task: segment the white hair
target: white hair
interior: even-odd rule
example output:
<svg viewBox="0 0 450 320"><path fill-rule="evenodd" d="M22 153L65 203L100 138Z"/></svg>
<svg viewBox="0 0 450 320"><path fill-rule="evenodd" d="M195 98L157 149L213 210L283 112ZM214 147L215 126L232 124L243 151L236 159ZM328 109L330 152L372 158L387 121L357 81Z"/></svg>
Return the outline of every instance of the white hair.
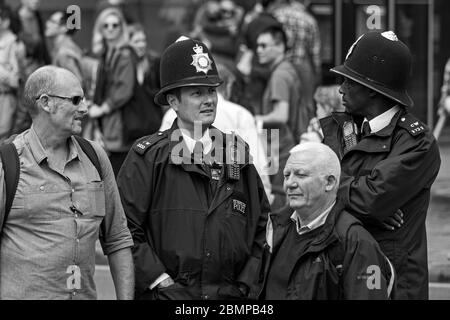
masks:
<svg viewBox="0 0 450 320"><path fill-rule="evenodd" d="M316 167L320 170L321 173L328 175L333 175L339 183L341 173L341 169L340 162L335 152L331 148L326 145L322 143L314 142L303 142L297 145L292 148L289 152L292 156L298 153L308 153L314 155L315 163Z"/></svg>

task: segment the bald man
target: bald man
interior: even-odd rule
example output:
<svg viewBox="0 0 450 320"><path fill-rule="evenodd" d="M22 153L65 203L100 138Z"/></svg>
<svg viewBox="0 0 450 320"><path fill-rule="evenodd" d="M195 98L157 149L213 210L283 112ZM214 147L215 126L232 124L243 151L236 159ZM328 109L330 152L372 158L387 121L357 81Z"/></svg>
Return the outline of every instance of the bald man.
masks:
<svg viewBox="0 0 450 320"><path fill-rule="evenodd" d="M20 176L12 205L6 206L7 192L5 185L4 167L7 163L0 162L0 227L3 221L0 254L0 299L97 299L93 278L95 269L95 243L99 236L103 250L108 257L118 299L132 299L134 292L134 270L131 252L133 242L129 231L111 166L104 150L97 144L74 137L81 133L81 120L87 113L83 91L77 77L68 70L52 66L47 66L38 69L29 76L24 88L25 102L32 119L32 128L14 138L12 146L17 150Z"/></svg>
<svg viewBox="0 0 450 320"><path fill-rule="evenodd" d="M296 146L291 151L284 170L284 189L287 195L290 209L278 214L271 214L268 225L267 240L271 253L271 261L265 285L265 299L307 300L314 299L387 299L393 284L392 270L390 264L371 235L364 229L359 221L344 210L341 204L336 199L340 176L340 163L335 153L327 146L319 143L307 142Z"/></svg>

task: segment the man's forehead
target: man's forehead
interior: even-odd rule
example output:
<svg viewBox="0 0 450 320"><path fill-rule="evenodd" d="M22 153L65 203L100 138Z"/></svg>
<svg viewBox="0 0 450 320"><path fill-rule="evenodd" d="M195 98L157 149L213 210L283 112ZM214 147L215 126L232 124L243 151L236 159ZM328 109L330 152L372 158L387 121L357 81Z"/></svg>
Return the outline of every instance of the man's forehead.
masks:
<svg viewBox="0 0 450 320"><path fill-rule="evenodd" d="M262 33L258 35L257 40L258 43L263 42L272 41L274 40L272 35L269 33Z"/></svg>
<svg viewBox="0 0 450 320"><path fill-rule="evenodd" d="M59 91L57 92L64 92L68 94L78 95L82 95L83 91L79 79L72 73L68 71L64 70L63 70L59 72L58 71L56 78L55 84L54 85L54 89Z"/></svg>
<svg viewBox="0 0 450 320"><path fill-rule="evenodd" d="M197 85L195 86L189 86L181 87L181 90L187 92L189 92L199 90L204 90L213 89L216 87L208 86Z"/></svg>

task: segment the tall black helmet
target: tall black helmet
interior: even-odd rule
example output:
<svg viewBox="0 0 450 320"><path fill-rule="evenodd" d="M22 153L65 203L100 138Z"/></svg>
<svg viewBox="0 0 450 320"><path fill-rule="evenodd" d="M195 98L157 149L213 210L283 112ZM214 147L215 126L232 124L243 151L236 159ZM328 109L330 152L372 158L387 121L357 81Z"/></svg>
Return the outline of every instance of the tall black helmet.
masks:
<svg viewBox="0 0 450 320"><path fill-rule="evenodd" d="M330 69L330 71L351 79L388 97L403 105L410 107L414 104L407 91L407 86L411 71L411 62L412 58L409 48L402 42L397 37L394 32L390 31L383 32L373 31L362 35L351 47L343 64Z"/></svg>
<svg viewBox="0 0 450 320"><path fill-rule="evenodd" d="M166 93L175 88L189 86L207 86L216 87L223 83L218 74L215 62L206 45L199 41L182 36L175 42L165 49L161 57L160 70L161 90L155 96L154 101L160 105L167 105Z"/></svg>

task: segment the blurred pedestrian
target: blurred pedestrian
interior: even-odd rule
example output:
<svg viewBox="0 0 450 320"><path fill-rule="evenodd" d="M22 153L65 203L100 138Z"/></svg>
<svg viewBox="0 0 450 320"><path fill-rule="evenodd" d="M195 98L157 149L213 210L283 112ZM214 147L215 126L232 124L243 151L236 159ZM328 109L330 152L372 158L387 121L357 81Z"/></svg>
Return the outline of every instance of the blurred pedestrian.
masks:
<svg viewBox="0 0 450 320"><path fill-rule="evenodd" d="M330 85L328 86L319 86L316 90L314 95L314 99L316 103L316 116L310 120L310 122L306 132L301 135L301 142L322 142L324 137L323 136L323 132L320 126L319 120L326 117L331 115L334 112L342 112L346 110L342 104L342 99L339 93L339 85Z"/></svg>
<svg viewBox="0 0 450 320"><path fill-rule="evenodd" d="M271 73L270 67L259 63L256 51L256 42L257 38L262 31L271 27L280 27L281 25L273 16L265 11L264 12L262 7L255 11L257 14L252 14L248 17L248 21L244 23L241 29L241 41L238 54L236 67L241 80L241 93L238 97L237 102L245 107L254 114L260 112L262 104L262 100L263 94Z"/></svg>
<svg viewBox="0 0 450 320"><path fill-rule="evenodd" d="M324 142L334 150L341 160L342 172L339 196L348 211L362 221L365 227L379 243L381 248L393 264L398 277L392 298L399 299L428 299L428 272L426 226L425 222L430 199L430 189L438 173L441 162L438 146L428 127L410 112L413 102L406 89L411 71L412 57L409 48L391 31L382 32L374 31L363 34L351 47L343 64L330 70L344 77L340 90L347 113L335 113L320 121L324 136Z"/></svg>
<svg viewBox="0 0 450 320"><path fill-rule="evenodd" d="M51 41L52 47L51 55L52 59L52 64L59 67L67 69L77 76L79 80L83 83L82 59L83 53L82 49L73 41L73 36L77 29L67 29L67 20L70 16L70 15L61 11L57 11L51 15L49 19L46 22L45 36ZM88 88L82 87L85 91Z"/></svg>
<svg viewBox="0 0 450 320"><path fill-rule="evenodd" d="M233 66L238 50L238 43L239 31L242 21L244 12L242 7L236 5L235 1L229 0L208 0L200 7L194 20L194 28L191 33L191 37L196 38L206 43L215 57L218 63L225 64L229 69Z"/></svg>
<svg viewBox="0 0 450 320"><path fill-rule="evenodd" d="M41 13L39 10L40 4L40 0L20 0L20 6L16 9L14 17L11 21L11 30L17 35L19 39L24 45L25 49L25 53L22 64L21 71L21 80L19 83L19 99L15 122L12 133L15 134L22 132L30 127L31 123L31 119L23 102L23 88L25 80L33 72L40 67L51 63L51 59L46 45L44 25Z"/></svg>
<svg viewBox="0 0 450 320"><path fill-rule="evenodd" d="M309 73L313 75L313 83L320 84L321 74L321 42L319 30L317 22L314 16L308 12L303 0L271 0L268 10L278 21L282 23L288 39L288 56L295 65L305 70L304 72Z"/></svg>
<svg viewBox="0 0 450 320"><path fill-rule="evenodd" d="M20 0L21 4L16 11L18 25L14 26L17 30L19 38L25 45L26 51L25 78L35 70L41 66L46 65L51 63L51 58L46 45L44 24L41 13L39 10L40 4L40 0Z"/></svg>
<svg viewBox="0 0 450 320"><path fill-rule="evenodd" d="M217 103L216 89L221 83L214 59L206 45L201 42L184 37L168 47L161 57L161 88L154 100L161 105L170 105L177 113L177 120L170 129L140 139L133 145L118 175L118 186L135 244L133 253L136 269L136 298L141 299L195 299L240 299L257 298L260 292L258 275L261 268L267 215L270 208L261 181L255 168L249 161L248 145L237 136L225 134L211 126L215 119Z"/></svg>
<svg viewBox="0 0 450 320"><path fill-rule="evenodd" d="M25 102L33 120L32 127L16 137L12 143L2 147L12 147L8 151L17 154L17 163L4 162L10 157L4 157L0 163L0 224L1 228L0 273L0 299L26 300L31 299L97 299L94 281L95 261L95 244L98 238L108 259L118 299L133 299L134 269L130 247L133 243L126 221L111 166L103 149L96 144L74 136L81 134L81 120L87 113L83 91L77 77L68 70L52 66L45 66L32 73L25 84ZM15 167L20 172L12 173L13 178L18 173L15 183L16 189L11 190L11 172L3 169L8 165L9 170Z"/></svg>
<svg viewBox="0 0 450 320"><path fill-rule="evenodd" d="M267 137L269 141L267 153L273 165L275 162L278 166L277 174L271 176L272 188L275 195L275 199L272 208L274 211L282 207L286 204L286 197L282 189L283 181L283 176L282 171L289 155L289 151L295 144L293 132L299 125L299 120L301 116L301 111L298 106L299 98L300 79L291 62L286 59L286 37L282 27L272 27L261 32L257 38L257 51L259 63L269 66L271 71L271 75L263 96L263 101L262 108L256 115L257 127L267 129L268 131ZM273 129L277 130L279 139L272 140Z"/></svg>
<svg viewBox="0 0 450 320"><path fill-rule="evenodd" d="M450 59L448 59L444 69L443 79L443 83L441 89L441 100L443 101L442 108L448 113L450 113Z"/></svg>
<svg viewBox="0 0 450 320"><path fill-rule="evenodd" d="M284 188L288 197L289 207L277 214L271 214L268 226L268 243L271 248L270 265L265 288L265 298L271 300L383 300L389 298L394 281L394 271L390 263L381 250L377 242L355 217L348 213L337 198L341 171L339 160L333 150L323 144L310 142L299 145L293 149L284 169Z"/></svg>
<svg viewBox="0 0 450 320"><path fill-rule="evenodd" d="M122 14L120 10L116 8L107 8L100 13L95 23L93 33L93 42L92 47L93 53L100 56L100 61L94 98L94 104L89 109L89 117L99 120L105 146L116 176L131 145L126 143L123 138L123 121L121 109L132 99L136 76L135 66L133 62L133 51L129 45L129 36L126 24Z"/></svg>
<svg viewBox="0 0 450 320"><path fill-rule="evenodd" d="M12 10L6 5L1 3L0 8L0 144L11 135L14 125L17 108L20 80L22 75L21 73L23 65L25 49L22 42L18 38L11 30L10 27L12 16Z"/></svg>
<svg viewBox="0 0 450 320"><path fill-rule="evenodd" d="M130 109L130 103L123 109L124 131L125 144L132 143L137 139L147 135L155 133L160 127L163 114L161 107L154 102L154 98L156 94L160 89L159 69L160 67L160 58L158 54L149 48L146 35L142 25L136 23L129 26L130 46L134 52L134 62L136 78L132 100L134 107ZM130 115L134 112L133 116Z"/></svg>

